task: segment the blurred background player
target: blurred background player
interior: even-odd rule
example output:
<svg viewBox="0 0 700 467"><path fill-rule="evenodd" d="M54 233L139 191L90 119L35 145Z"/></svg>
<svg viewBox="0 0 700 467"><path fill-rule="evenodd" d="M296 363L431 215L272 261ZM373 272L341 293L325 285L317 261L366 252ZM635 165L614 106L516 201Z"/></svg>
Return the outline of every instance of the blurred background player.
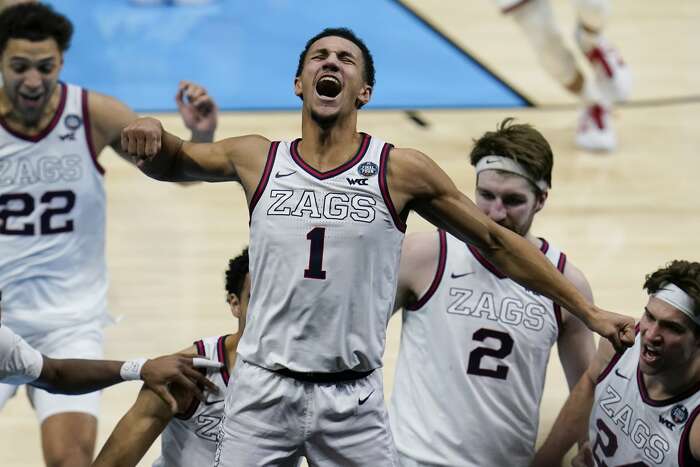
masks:
<svg viewBox="0 0 700 467"><path fill-rule="evenodd" d="M173 386L181 411L174 415L153 390L145 384L134 404L119 422L97 457L93 467L121 467L136 466L153 442L162 432L161 457L154 462L154 467L170 467L209 466L213 464L217 443L217 437L224 412L224 397L230 374L236 361L236 350L245 326L246 315L250 296L250 284L248 252L247 248L238 256L230 260L225 276L226 300L234 317L239 321L236 334L202 338L182 352L189 354L195 353L212 360L220 362L223 366L219 371L209 371L206 376L207 380L219 389L218 393L209 393L203 401L196 400L191 392L181 386Z"/></svg>
<svg viewBox="0 0 700 467"><path fill-rule="evenodd" d="M107 145L118 150L120 129L138 116L118 100L59 81L65 52L69 47L73 29L71 21L41 3L25 3L6 8L0 14L0 67L4 81L0 94L0 221L0 287L6 291L4 323L36 349L52 358L76 357L98 359L102 357L102 327L107 321L107 275L105 257L105 195L102 169L97 157ZM79 467L91 463L95 442L99 392L75 397L51 394L29 386L28 393L41 426L42 446L47 465ZM211 141L216 125L216 107L201 87L183 81L176 96L186 126L191 129L193 141ZM0 385L0 408L18 391L16 386Z"/></svg>
<svg viewBox="0 0 700 467"><path fill-rule="evenodd" d="M592 334L581 321L545 297L528 290L502 274L473 247L442 231L407 235L402 251L396 307L404 307L399 353L393 391L389 407L391 423L402 467L435 466L528 466L534 454L539 418L539 409L551 347L556 343L569 388L574 386L588 366L595 352ZM488 132L475 141L469 160L476 170L475 204L495 222L531 241L592 303L592 292L585 277L559 249L530 232L535 215L545 206L551 184L553 153L546 139L532 126L505 119L494 132Z"/></svg>
<svg viewBox="0 0 700 467"><path fill-rule="evenodd" d="M582 105L575 141L579 147L589 150L613 150L617 143L612 121L611 110L613 104L627 100L631 86L631 78L629 70L617 51L602 34L610 7L610 0L573 0L577 16L575 36L576 43L591 65L595 78L594 82L588 79L577 63L574 54L567 46L555 21L549 0L496 0L502 11L514 19L530 42L544 69L566 89L580 98Z"/></svg>
<svg viewBox="0 0 700 467"><path fill-rule="evenodd" d="M617 353L603 340L591 365L573 390L557 418L547 439L537 454L533 467L560 466L562 458L575 442L585 443L573 462L573 466L645 466L682 467L700 465L700 425L697 421L700 413L700 263L676 260L646 277L644 285L649 297L639 324L634 346L623 353Z"/></svg>

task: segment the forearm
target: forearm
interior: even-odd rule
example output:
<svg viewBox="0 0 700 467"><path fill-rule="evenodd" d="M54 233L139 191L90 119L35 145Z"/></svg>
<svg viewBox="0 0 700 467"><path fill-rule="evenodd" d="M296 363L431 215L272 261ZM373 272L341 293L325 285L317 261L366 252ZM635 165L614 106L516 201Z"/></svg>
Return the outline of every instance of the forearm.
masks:
<svg viewBox="0 0 700 467"><path fill-rule="evenodd" d="M560 465L563 458L575 443L581 444L587 439L589 417L593 402L595 386L588 374L584 374L580 381L574 388L561 410L554 423L549 434L544 443L536 453L532 467L548 467Z"/></svg>
<svg viewBox="0 0 700 467"><path fill-rule="evenodd" d="M105 467L112 466L117 467L136 466L149 448L168 424L171 418L167 409L154 411L144 407L138 399L135 404L119 422L106 442L92 466L97 467ZM143 392L138 396L141 400Z"/></svg>
<svg viewBox="0 0 700 467"><path fill-rule="evenodd" d="M51 359L44 356L44 363L40 377L31 384L53 393L70 394L81 394L96 391L123 381L120 375L120 370L123 362L115 361L72 359Z"/></svg>
<svg viewBox="0 0 700 467"><path fill-rule="evenodd" d="M498 226L491 236L493 240L491 248L482 251L498 269L525 287L548 297L575 315L585 323L589 322L591 316L594 312L593 304L587 300L572 283L563 276L541 252L530 242L523 237Z"/></svg>

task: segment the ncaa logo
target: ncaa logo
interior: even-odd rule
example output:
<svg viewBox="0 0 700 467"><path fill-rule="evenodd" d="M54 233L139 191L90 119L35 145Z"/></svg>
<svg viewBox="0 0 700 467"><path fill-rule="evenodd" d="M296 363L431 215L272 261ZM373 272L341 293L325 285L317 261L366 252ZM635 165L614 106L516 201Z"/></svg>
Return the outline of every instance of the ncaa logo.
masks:
<svg viewBox="0 0 700 467"><path fill-rule="evenodd" d="M688 410L682 404L678 404L672 408L671 413L671 418L676 424L680 424L684 422L688 419Z"/></svg>
<svg viewBox="0 0 700 467"><path fill-rule="evenodd" d="M359 165L358 169L358 173L363 176L368 177L375 176L378 172L379 168L375 163L367 161Z"/></svg>
<svg viewBox="0 0 700 467"><path fill-rule="evenodd" d="M78 115L74 114L68 114L64 119L64 124L66 128L73 131L77 130L82 124L82 120Z"/></svg>

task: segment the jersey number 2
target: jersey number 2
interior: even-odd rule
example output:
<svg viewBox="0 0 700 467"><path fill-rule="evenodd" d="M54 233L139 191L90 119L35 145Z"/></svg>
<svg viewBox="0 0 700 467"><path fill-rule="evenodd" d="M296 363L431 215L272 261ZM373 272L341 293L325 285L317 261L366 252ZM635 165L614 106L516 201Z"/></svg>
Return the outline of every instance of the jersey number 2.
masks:
<svg viewBox="0 0 700 467"><path fill-rule="evenodd" d="M36 225L29 223L24 223L18 228L11 228L8 224L8 219L29 216L35 209L35 200L29 193L8 193L0 196L0 234L11 235L30 236L36 233ZM59 207L46 207L40 216L39 229L40 234L44 235L70 232L74 230L73 220L67 220L61 225L52 224L52 216L67 214L73 209L76 199L75 192L67 190L60 191L50 191L43 194L39 200L41 204L50 205L55 199L63 205ZM10 208L9 204L13 202L18 207Z"/></svg>
<svg viewBox="0 0 700 467"><path fill-rule="evenodd" d="M597 467L609 467L606 462L598 457L598 449L602 453L605 458L612 457L616 452L618 448L618 443L616 435L613 432L605 423L602 419L598 418L596 421L597 434L596 439L592 447L592 454ZM619 465L616 467L648 467L646 463L642 462L637 462L629 464ZM601 434L601 433L605 435L606 442L605 443Z"/></svg>
<svg viewBox="0 0 700 467"><path fill-rule="evenodd" d="M475 349L470 353L467 373L470 374L506 380L509 369L507 365L497 365L495 369L481 367L481 361L483 357L490 357L498 359L502 359L508 356L512 351L514 342L511 336L507 333L485 328L481 328L473 334L473 340L482 342L489 338L500 341L500 347L496 349L488 347L479 347Z"/></svg>
<svg viewBox="0 0 700 467"><path fill-rule="evenodd" d="M308 268L304 270L304 277L314 279L326 280L326 271L322 269L325 234L325 228L320 227L316 227L309 232L306 237L310 242L310 251Z"/></svg>

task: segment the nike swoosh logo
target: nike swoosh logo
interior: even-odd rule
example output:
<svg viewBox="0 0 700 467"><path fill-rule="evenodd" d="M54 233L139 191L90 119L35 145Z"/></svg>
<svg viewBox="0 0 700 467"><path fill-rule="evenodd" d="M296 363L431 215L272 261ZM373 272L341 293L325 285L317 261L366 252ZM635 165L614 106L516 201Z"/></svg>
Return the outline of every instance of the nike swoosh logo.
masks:
<svg viewBox="0 0 700 467"><path fill-rule="evenodd" d="M279 178L286 177L292 175L296 173L296 171L295 170L288 173L280 173L279 171L275 174L275 178Z"/></svg>
<svg viewBox="0 0 700 467"><path fill-rule="evenodd" d="M222 399L220 400L208 401L206 400L204 401L205 405L212 405L224 402L225 400L226 399Z"/></svg>
<svg viewBox="0 0 700 467"><path fill-rule="evenodd" d="M458 274L452 273L451 276L454 279L466 276L474 273L473 271L471 272L464 273L462 274Z"/></svg>
<svg viewBox="0 0 700 467"><path fill-rule="evenodd" d="M490 164L498 162L498 160L494 160L488 159L484 162L487 164Z"/></svg>
<svg viewBox="0 0 700 467"><path fill-rule="evenodd" d="M618 369L615 369L615 374L620 377L624 379L629 380L629 377L626 376L620 373Z"/></svg>
<svg viewBox="0 0 700 467"><path fill-rule="evenodd" d="M358 401L359 405L363 405L370 397L374 392L374 390L373 390L364 398L362 398L358 399Z"/></svg>

